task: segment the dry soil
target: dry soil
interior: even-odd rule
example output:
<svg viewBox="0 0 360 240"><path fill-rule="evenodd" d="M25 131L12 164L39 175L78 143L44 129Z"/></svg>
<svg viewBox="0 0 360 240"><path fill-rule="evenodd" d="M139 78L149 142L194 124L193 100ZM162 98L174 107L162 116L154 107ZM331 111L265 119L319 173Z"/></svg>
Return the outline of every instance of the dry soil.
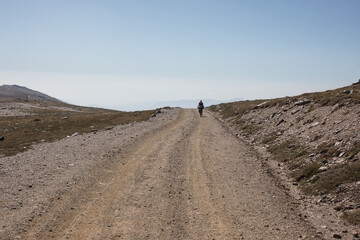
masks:
<svg viewBox="0 0 360 240"><path fill-rule="evenodd" d="M40 144L30 150L11 157L1 158L0 239L322 239L301 215L298 201L292 198L257 156L252 147L230 134L222 124L207 112L200 118L195 110L172 109L167 110L148 121L116 127L110 130L70 137L57 142Z"/></svg>

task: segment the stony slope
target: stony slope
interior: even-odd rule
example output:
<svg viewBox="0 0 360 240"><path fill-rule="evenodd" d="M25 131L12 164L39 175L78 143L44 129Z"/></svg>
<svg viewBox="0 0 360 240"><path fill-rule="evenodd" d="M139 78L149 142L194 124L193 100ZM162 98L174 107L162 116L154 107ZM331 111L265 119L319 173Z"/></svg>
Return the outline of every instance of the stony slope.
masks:
<svg viewBox="0 0 360 240"><path fill-rule="evenodd" d="M211 106L210 109L227 122L238 136L258 147L265 147L267 151L278 163L279 168L283 171L294 186L301 190L310 204L324 204L323 209L334 209L336 217L344 219L349 223L359 226L360 222L360 95L360 84L357 83L347 87L324 92L303 94L299 96L268 100L246 101Z"/></svg>
<svg viewBox="0 0 360 240"><path fill-rule="evenodd" d="M8 101L20 99L25 100L43 100L56 102L60 101L55 98L49 96L43 93L29 89L28 88L16 85L3 85L1 86L0 87L0 101Z"/></svg>

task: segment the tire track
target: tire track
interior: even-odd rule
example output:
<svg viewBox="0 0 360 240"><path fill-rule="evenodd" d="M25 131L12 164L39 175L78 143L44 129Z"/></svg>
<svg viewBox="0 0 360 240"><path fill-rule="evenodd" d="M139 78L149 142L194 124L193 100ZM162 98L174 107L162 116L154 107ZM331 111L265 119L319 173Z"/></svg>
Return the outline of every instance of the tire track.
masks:
<svg viewBox="0 0 360 240"><path fill-rule="evenodd" d="M24 238L31 239L198 239L316 239L314 230L300 218L294 204L288 204L292 201L263 170L250 148L233 137L210 115L205 113L201 119L195 110L181 110L178 119L164 126L138 143L109 158L110 165L98 171L98 177L88 183L88 187L68 195L39 220Z"/></svg>
<svg viewBox="0 0 360 240"><path fill-rule="evenodd" d="M165 141L164 138L170 133L181 126L188 119L185 112L181 111L180 115L176 121L166 125L153 135L141 143L135 146L133 151L129 150L125 156L118 155L118 158L124 158L127 160L119 159L108 169L104 167L98 171L102 172L99 179L94 179L83 192L77 192L76 195L69 195L63 196L60 202L53 204L52 208L37 221L25 234L23 238L30 239L92 239L95 237L102 239L104 232L103 230L108 228L109 224L108 218L111 218L114 209L113 205L122 193L123 188L125 187L128 180L133 175L140 163L146 159Z"/></svg>

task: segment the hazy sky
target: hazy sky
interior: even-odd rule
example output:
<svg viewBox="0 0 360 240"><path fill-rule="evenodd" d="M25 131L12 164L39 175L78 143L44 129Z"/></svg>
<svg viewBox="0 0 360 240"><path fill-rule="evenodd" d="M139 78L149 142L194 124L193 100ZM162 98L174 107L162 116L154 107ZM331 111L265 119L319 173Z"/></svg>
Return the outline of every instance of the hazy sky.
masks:
<svg viewBox="0 0 360 240"><path fill-rule="evenodd" d="M182 0L154 1L86 0L0 0L0 84L19 84L34 89L75 104L111 107L138 102L209 98L222 100L236 98L248 99L278 97L334 88L351 84L360 78L360 0L252 0L244 1L217 0Z"/></svg>

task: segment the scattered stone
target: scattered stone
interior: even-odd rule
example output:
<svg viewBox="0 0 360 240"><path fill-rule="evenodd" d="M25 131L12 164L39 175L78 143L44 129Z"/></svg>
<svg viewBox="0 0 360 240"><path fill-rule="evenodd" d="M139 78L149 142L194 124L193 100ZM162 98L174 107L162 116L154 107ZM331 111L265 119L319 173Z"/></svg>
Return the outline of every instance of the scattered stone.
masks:
<svg viewBox="0 0 360 240"><path fill-rule="evenodd" d="M326 166L321 166L318 170L321 172L323 172L327 170L329 168Z"/></svg>
<svg viewBox="0 0 360 240"><path fill-rule="evenodd" d="M162 113L161 109L158 109L156 112L157 114L161 114Z"/></svg>
<svg viewBox="0 0 360 240"><path fill-rule="evenodd" d="M338 239L342 239L342 236L339 234L333 234L333 238Z"/></svg>
<svg viewBox="0 0 360 240"><path fill-rule="evenodd" d="M331 113L335 112L339 107L340 105L339 104L335 104L332 108Z"/></svg>
<svg viewBox="0 0 360 240"><path fill-rule="evenodd" d="M303 109L303 106L300 106L298 107L291 111L293 112L290 113L294 114L298 112Z"/></svg>
<svg viewBox="0 0 360 240"><path fill-rule="evenodd" d="M74 137L80 134L77 132L75 132L75 133L70 136L72 137Z"/></svg>
<svg viewBox="0 0 360 240"><path fill-rule="evenodd" d="M105 129L106 131L111 130L113 130L114 127L106 127Z"/></svg>
<svg viewBox="0 0 360 240"><path fill-rule="evenodd" d="M359 78L358 82L351 84L354 85L360 84L360 80Z"/></svg>
<svg viewBox="0 0 360 240"><path fill-rule="evenodd" d="M37 118L33 120L35 121L34 122L40 121L42 120Z"/></svg>
<svg viewBox="0 0 360 240"><path fill-rule="evenodd" d="M278 126L286 121L284 119L283 120L282 118L277 124L276 126Z"/></svg>
<svg viewBox="0 0 360 240"><path fill-rule="evenodd" d="M339 155L340 158L344 156L345 152L341 152Z"/></svg>
<svg viewBox="0 0 360 240"><path fill-rule="evenodd" d="M3 137L2 135L0 138L0 141L4 141L5 139L4 135Z"/></svg>
<svg viewBox="0 0 360 240"><path fill-rule="evenodd" d="M294 104L298 106L307 105L305 104L311 103L311 100L300 100L294 103Z"/></svg>
<svg viewBox="0 0 360 240"><path fill-rule="evenodd" d="M156 117L156 114L152 114L151 117L152 118Z"/></svg>
<svg viewBox="0 0 360 240"><path fill-rule="evenodd" d="M312 123L309 127L310 128L312 128L317 126L321 123L317 122Z"/></svg>
<svg viewBox="0 0 360 240"><path fill-rule="evenodd" d="M68 119L68 117L63 117L60 119L64 120Z"/></svg>
<svg viewBox="0 0 360 240"><path fill-rule="evenodd" d="M316 153L312 153L308 156L311 157L315 157L316 155Z"/></svg>
<svg viewBox="0 0 360 240"><path fill-rule="evenodd" d="M360 238L360 236L358 232L354 232L353 235L355 238ZM360 79L359 82L360 84Z"/></svg>
<svg viewBox="0 0 360 240"><path fill-rule="evenodd" d="M335 134L337 134L341 132L343 130L341 129L337 129L335 132Z"/></svg>
<svg viewBox="0 0 360 240"><path fill-rule="evenodd" d="M263 102L257 105L257 107L256 105L254 109L256 109L260 108L266 104L268 103L268 101L264 101L266 102Z"/></svg>
<svg viewBox="0 0 360 240"><path fill-rule="evenodd" d="M343 93L346 94L352 94L353 90L344 90Z"/></svg>

